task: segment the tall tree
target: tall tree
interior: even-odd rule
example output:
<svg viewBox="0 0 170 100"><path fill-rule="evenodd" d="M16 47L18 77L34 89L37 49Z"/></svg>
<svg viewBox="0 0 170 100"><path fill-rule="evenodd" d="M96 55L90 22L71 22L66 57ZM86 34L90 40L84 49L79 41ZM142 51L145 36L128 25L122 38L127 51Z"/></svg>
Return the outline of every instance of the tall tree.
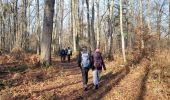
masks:
<svg viewBox="0 0 170 100"><path fill-rule="evenodd" d="M113 48L113 12L114 0L108 0L108 7L109 11L108 16L108 37L109 35L108 40L108 46L109 50L108 48L109 52L108 50L108 56L109 60L112 60L113 56L112 48L113 50L112 46Z"/></svg>
<svg viewBox="0 0 170 100"><path fill-rule="evenodd" d="M59 17L59 12L60 8L59 4L60 4L59 0L56 0L55 5L55 10L54 21L55 25L54 28L53 41L54 42L53 46L53 50L54 52L59 50L61 45L61 34L59 32L60 24L59 19L58 15Z"/></svg>
<svg viewBox="0 0 170 100"><path fill-rule="evenodd" d="M140 14L140 29L141 27L140 33L140 37L141 47L143 50L144 46L143 33L142 29L143 31L143 1L142 3L143 0L138 1L141 2L139 4L140 8L139 6L140 10L139 8L140 12L139 10Z"/></svg>
<svg viewBox="0 0 170 100"><path fill-rule="evenodd" d="M169 28L168 35L169 33L168 37L169 45L170 43L170 0L169 1Z"/></svg>
<svg viewBox="0 0 170 100"><path fill-rule="evenodd" d="M73 42L73 51L76 52L77 47L76 43L77 31L76 24L77 24L76 20L77 10L76 12L77 4L77 0L71 0L71 7L72 5L71 9L72 15L71 14L72 18L71 17L72 21L72 28Z"/></svg>
<svg viewBox="0 0 170 100"><path fill-rule="evenodd" d="M99 48L100 48L100 24L99 11L100 5L99 7L100 3L100 0L96 0L96 4L97 8L96 7L97 11L97 30L96 35L97 33L96 37L97 36L96 38L97 42L96 47Z"/></svg>
<svg viewBox="0 0 170 100"><path fill-rule="evenodd" d="M2 33L1 36L1 48L4 49L5 49L5 43L6 45L5 40L6 36L5 32L7 32L5 30L6 26L5 22L6 23L5 17L6 19L6 9L4 8L4 4L2 0L0 0L1 14L2 23L1 28Z"/></svg>
<svg viewBox="0 0 170 100"><path fill-rule="evenodd" d="M123 61L126 62L125 48L125 43L123 29L123 25L122 20L123 22L122 11L122 0L119 1L120 7L120 24L121 36L122 50L123 57Z"/></svg>
<svg viewBox="0 0 170 100"><path fill-rule="evenodd" d="M95 10L94 5L94 0L92 0L92 12L91 25L91 32L90 36L91 42L91 50L94 51L96 47L95 35L94 26L95 15L95 11L93 10Z"/></svg>
<svg viewBox="0 0 170 100"><path fill-rule="evenodd" d="M170 0L169 1L169 36L170 34Z"/></svg>
<svg viewBox="0 0 170 100"><path fill-rule="evenodd" d="M41 63L43 64L50 65L51 63L51 48L52 34L53 26L53 22L54 8L55 0L45 0L44 14L43 25L43 29L41 43Z"/></svg>
<svg viewBox="0 0 170 100"><path fill-rule="evenodd" d="M26 50L27 45L26 40L28 39L26 39L28 34L27 29L27 0L22 0L22 8L21 17L22 21L20 25L22 26L20 26L21 28L21 32L20 30L21 38L20 36L21 40L21 47L25 49Z"/></svg>
<svg viewBox="0 0 170 100"><path fill-rule="evenodd" d="M163 9L165 2L165 0L163 0L162 5L160 2L156 2L157 14L157 18L156 16L157 20L157 33L160 41L161 37L161 22L163 13Z"/></svg>
<svg viewBox="0 0 170 100"><path fill-rule="evenodd" d="M59 13L60 17L59 15L60 19L59 17L60 24L60 26L59 33L60 41L62 41L61 37L63 32L63 27L64 13L64 0L60 0L60 4L59 7L60 5L59 9ZM61 45L61 42L58 44Z"/></svg>
<svg viewBox="0 0 170 100"><path fill-rule="evenodd" d="M151 31L151 0L148 0L147 11L148 17L147 15L148 20L148 24L149 34Z"/></svg>
<svg viewBox="0 0 170 100"><path fill-rule="evenodd" d="M14 36L15 46L17 44L16 41L18 29L18 9L17 5L18 7L17 3L18 5L18 0L15 0L14 3L14 8L13 6L14 12L14 19L13 17L14 22L12 23L14 23L13 28Z"/></svg>
<svg viewBox="0 0 170 100"><path fill-rule="evenodd" d="M40 44L40 22L39 9L39 0L36 0L36 30L37 44L37 54L41 55L40 54L41 49Z"/></svg>
<svg viewBox="0 0 170 100"><path fill-rule="evenodd" d="M87 12L87 21L88 27L87 25L88 29L87 27L88 31L88 43L91 44L90 37L90 32L91 34L90 27L90 15L89 4L89 0L86 0Z"/></svg>

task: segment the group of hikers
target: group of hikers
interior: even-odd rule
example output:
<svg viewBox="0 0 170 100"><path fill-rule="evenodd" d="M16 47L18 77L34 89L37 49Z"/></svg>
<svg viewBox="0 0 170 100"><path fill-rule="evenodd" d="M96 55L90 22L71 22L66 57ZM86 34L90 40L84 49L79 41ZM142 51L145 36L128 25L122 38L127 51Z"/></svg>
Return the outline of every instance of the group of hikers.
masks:
<svg viewBox="0 0 170 100"><path fill-rule="evenodd" d="M99 49L96 49L92 54L88 51L86 46L83 46L80 50L78 55L77 58L78 66L80 67L82 74L83 83L84 89L86 92L88 89L88 85L87 87L88 81L88 73L91 68L93 72L93 78L94 88L97 89L98 89L100 81L100 74L102 70L102 69L106 70L105 63L104 63L102 55ZM61 58L61 62L64 62L66 58L67 55L68 62L70 62L70 58L72 55L72 51L70 47L69 47L65 49L61 49L59 52L59 54Z"/></svg>
<svg viewBox="0 0 170 100"><path fill-rule="evenodd" d="M78 64L81 70L82 74L84 89L86 92L88 89L88 85L87 87L88 79L88 73L91 68L93 72L93 82L96 90L97 89L98 89L100 81L100 74L102 70L102 67L105 71L106 69L105 64L103 60L103 58L99 49L97 49L92 53L94 54L90 54L88 51L86 46L82 47L77 58Z"/></svg>
<svg viewBox="0 0 170 100"><path fill-rule="evenodd" d="M68 63L69 62L70 62L72 54L72 51L70 47L66 48L62 48L60 51L59 49L59 55L61 58L61 62L65 62L67 56Z"/></svg>

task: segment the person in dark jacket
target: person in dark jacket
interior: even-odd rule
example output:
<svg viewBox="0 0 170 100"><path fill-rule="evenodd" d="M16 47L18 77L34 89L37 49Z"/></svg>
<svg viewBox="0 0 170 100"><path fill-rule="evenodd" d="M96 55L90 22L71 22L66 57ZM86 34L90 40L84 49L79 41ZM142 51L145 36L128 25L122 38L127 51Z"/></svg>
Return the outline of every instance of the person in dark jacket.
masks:
<svg viewBox="0 0 170 100"><path fill-rule="evenodd" d="M102 70L102 67L105 71L106 69L105 64L103 58L99 49L96 49L94 53L93 54L91 60L92 58L92 63L93 77L93 82L96 90L97 89L98 89L100 78L100 74Z"/></svg>
<svg viewBox="0 0 170 100"><path fill-rule="evenodd" d="M64 62L65 61L66 53L65 49L61 49L60 52L61 62Z"/></svg>

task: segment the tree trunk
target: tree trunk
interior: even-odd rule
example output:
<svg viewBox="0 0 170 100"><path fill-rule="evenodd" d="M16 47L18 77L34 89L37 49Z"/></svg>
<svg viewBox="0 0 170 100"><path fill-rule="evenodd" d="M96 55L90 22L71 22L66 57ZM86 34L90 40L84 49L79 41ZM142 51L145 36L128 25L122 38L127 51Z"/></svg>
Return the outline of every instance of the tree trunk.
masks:
<svg viewBox="0 0 170 100"><path fill-rule="evenodd" d="M42 34L41 47L41 63L47 65L47 66L51 64L51 50L52 34L53 26L53 22L54 8L55 0L45 0L44 16L43 23L43 30Z"/></svg>
<svg viewBox="0 0 170 100"><path fill-rule="evenodd" d="M60 25L59 24L59 20L58 16L60 8L59 10L59 7L61 6L58 6L60 2L57 0L55 4L55 19L54 17L55 22L54 33L53 39L55 40L53 40L55 44L53 46L54 51L58 51L61 45L61 34L59 32Z"/></svg>
<svg viewBox="0 0 170 100"><path fill-rule="evenodd" d="M62 38L63 30L63 26L64 12L64 0L60 0L60 29L59 33L60 43L61 45L61 41L62 41L64 40L60 38Z"/></svg>
<svg viewBox="0 0 170 100"><path fill-rule="evenodd" d="M147 10L148 18L148 25L149 33L151 33L151 0L148 0L148 6Z"/></svg>
<svg viewBox="0 0 170 100"><path fill-rule="evenodd" d="M6 26L5 22L6 24L6 18L5 20L6 16L6 11L4 10L3 6L4 7L2 0L0 2L0 7L2 7L1 10L2 8L2 16L1 14L2 18L2 31L1 40L2 46L1 47L4 51L6 48L5 49L6 42L5 44L6 33L5 35L6 31L6 29L5 31Z"/></svg>
<svg viewBox="0 0 170 100"><path fill-rule="evenodd" d="M40 55L41 51L40 40L40 22L39 9L39 0L36 0L36 30L37 44L37 48L36 48L37 50L37 54Z"/></svg>
<svg viewBox="0 0 170 100"><path fill-rule="evenodd" d="M123 61L126 62L125 48L125 43L123 30L122 17L122 0L120 0L119 4L120 2L120 24L121 36L122 50L123 57Z"/></svg>
<svg viewBox="0 0 170 100"><path fill-rule="evenodd" d="M22 40L21 38L21 45L24 50L28 49L27 48L27 40L26 42L27 38L27 33L28 35L27 30L27 0L23 0L22 3L22 17L21 15L23 23L22 21L21 24L22 22L21 26L22 24L21 28L22 26L21 30L22 28L21 34L22 38L21 36Z"/></svg>
<svg viewBox="0 0 170 100"><path fill-rule="evenodd" d="M77 0L72 0L72 5L71 3L72 7L72 26L73 24L72 28L73 40L73 52L76 52L77 48L76 42L77 32L76 23L77 25L76 20L77 13L76 15L76 10L77 6L76 8L77 4Z"/></svg>
<svg viewBox="0 0 170 100"><path fill-rule="evenodd" d="M91 41L91 50L94 51L95 51L96 45L95 41L96 43L95 38L94 24L95 15L94 8L94 2L93 0L92 9L92 13L91 26L91 37L90 35Z"/></svg>
<svg viewBox="0 0 170 100"><path fill-rule="evenodd" d="M89 0L86 0L87 12L87 16L88 26L87 30L88 28L88 43L91 44L90 37L90 17L89 4Z"/></svg>
<svg viewBox="0 0 170 100"><path fill-rule="evenodd" d="M170 46L170 0L169 2L169 25L168 38L168 47L170 48L169 44Z"/></svg>
<svg viewBox="0 0 170 100"><path fill-rule="evenodd" d="M12 23L14 23L13 27L14 37L14 41L13 39L14 44L16 44L16 40L18 29L17 31L18 27L17 21L18 23L17 19L18 21L18 11L17 6L18 0L15 0L14 3L14 8L13 6L14 10L14 19L13 17L14 22Z"/></svg>
<svg viewBox="0 0 170 100"><path fill-rule="evenodd" d="M108 56L109 60L112 60L113 58L113 52L112 51L113 47L112 49L113 45L113 10L114 0L111 0L111 5L110 2L108 1L109 4L108 4L109 9L109 13L108 17L109 15L108 20L108 28L109 26L108 31L109 37L108 41L109 41L108 45L109 49ZM110 4L110 7L109 5Z"/></svg>
<svg viewBox="0 0 170 100"><path fill-rule="evenodd" d="M140 4L139 2L140 8L140 23L141 31L140 29L141 32L140 37L141 45L141 49L145 48L144 47L143 33L142 29L143 31L143 2L142 1L144 0L140 0Z"/></svg>
<svg viewBox="0 0 170 100"><path fill-rule="evenodd" d="M99 11L99 6L100 0L96 0L97 12L97 38L96 36L97 43L96 45L98 45L95 47L100 48L100 24Z"/></svg>

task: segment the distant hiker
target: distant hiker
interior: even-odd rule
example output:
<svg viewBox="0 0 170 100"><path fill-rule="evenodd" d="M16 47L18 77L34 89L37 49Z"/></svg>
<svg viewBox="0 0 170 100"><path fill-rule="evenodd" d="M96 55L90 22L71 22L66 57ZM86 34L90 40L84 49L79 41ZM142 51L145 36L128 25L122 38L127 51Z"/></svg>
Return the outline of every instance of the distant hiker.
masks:
<svg viewBox="0 0 170 100"><path fill-rule="evenodd" d="M105 71L106 69L105 64L103 60L103 58L101 54L99 49L96 49L92 56L92 63L93 77L93 82L96 90L97 88L98 90L100 78L100 74L102 70L102 66L103 67Z"/></svg>
<svg viewBox="0 0 170 100"><path fill-rule="evenodd" d="M65 49L61 49L60 52L61 62L64 62L65 61L66 53Z"/></svg>
<svg viewBox="0 0 170 100"><path fill-rule="evenodd" d="M80 52L79 51L78 60L78 64L81 69L82 73L83 83L85 92L86 91L87 91L88 76L88 72L90 67L90 61L91 63L90 59L90 55L87 50L87 49L86 45L85 48L84 46Z"/></svg>
<svg viewBox="0 0 170 100"><path fill-rule="evenodd" d="M69 63L70 61L70 59L72 55L72 51L70 47L68 47L67 50L67 57Z"/></svg>

